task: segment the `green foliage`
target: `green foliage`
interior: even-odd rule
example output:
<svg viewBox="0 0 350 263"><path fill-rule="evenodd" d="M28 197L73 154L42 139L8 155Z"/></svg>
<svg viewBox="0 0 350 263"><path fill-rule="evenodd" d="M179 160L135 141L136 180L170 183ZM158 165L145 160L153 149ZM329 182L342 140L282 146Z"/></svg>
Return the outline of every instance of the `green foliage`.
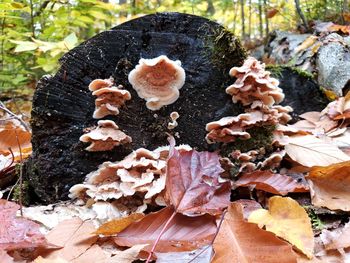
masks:
<svg viewBox="0 0 350 263"><path fill-rule="evenodd" d="M265 1L260 0L250 1L243 1L243 14L240 7L242 1L234 0L129 0L78 0L74 1L66 0L1 0L0 5L0 90L2 94L7 92L24 94L30 94L37 81L42 75L54 73L59 68L58 60L65 53L97 33L139 16L156 12L181 12L203 16L221 23L229 30L238 36L250 39L266 36L267 28L285 30L293 28L301 22L295 10L294 1L279 1L275 0ZM327 0L309 1L301 0L301 7L306 17L309 21L313 19L338 21L340 16L344 21L346 8L341 0ZM271 10L279 11L267 20L265 13ZM243 24L246 30L243 37ZM218 49L222 48L219 44L218 40Z"/></svg>
<svg viewBox="0 0 350 263"><path fill-rule="evenodd" d="M311 221L312 227L315 231L316 230L320 231L324 229L325 227L324 223L323 223L319 217L315 212L312 206L303 206L306 211L307 212L309 217Z"/></svg>

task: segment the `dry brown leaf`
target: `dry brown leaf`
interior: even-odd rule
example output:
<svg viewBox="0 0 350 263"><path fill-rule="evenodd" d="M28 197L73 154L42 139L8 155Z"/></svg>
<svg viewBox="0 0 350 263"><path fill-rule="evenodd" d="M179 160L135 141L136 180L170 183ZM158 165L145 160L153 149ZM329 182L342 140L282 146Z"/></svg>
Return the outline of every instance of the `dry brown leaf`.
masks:
<svg viewBox="0 0 350 263"><path fill-rule="evenodd" d="M214 152L198 152L194 150L188 151L178 151L175 147L175 140L171 137L170 142L169 158L167 162L166 193L168 204L173 205L176 211L185 215L194 216L207 213L212 214L221 214L230 202L231 185L230 182L220 182L220 174L224 171L221 167L218 154Z"/></svg>
<svg viewBox="0 0 350 263"><path fill-rule="evenodd" d="M99 227L95 233L95 234L108 236L117 234L123 230L127 227L132 223L139 220L144 217L144 214L139 213L135 213L126 217L118 219L115 219L106 223L105 223Z"/></svg>
<svg viewBox="0 0 350 263"><path fill-rule="evenodd" d="M134 261L135 260L139 259L138 254L139 256L140 251L144 249L147 245L143 244L139 244L141 245L135 245L123 251L118 252L117 254L107 260L106 263L129 263Z"/></svg>
<svg viewBox="0 0 350 263"><path fill-rule="evenodd" d="M69 262L61 258L49 259L44 258L40 256L39 257L35 259L32 263L69 263Z"/></svg>
<svg viewBox="0 0 350 263"><path fill-rule="evenodd" d="M215 217L207 215L193 217L189 217L181 214L177 214L170 222L168 226L158 243L155 252L190 251L209 244L212 240L216 231ZM144 250L149 251L152 246L159 235L164 225L173 214L174 210L170 207L167 207L157 212L149 214L139 221L133 223L114 238L115 242L120 246L126 246L130 247L137 244L150 244Z"/></svg>
<svg viewBox="0 0 350 263"><path fill-rule="evenodd" d="M292 250L291 246L287 243L277 238L273 233L260 229L257 225L246 222L243 218L242 206L236 203L232 203L228 210L214 243L215 256L212 262L215 263L240 262L245 263L296 263L296 257Z"/></svg>
<svg viewBox="0 0 350 263"><path fill-rule="evenodd" d="M338 249L342 249L350 247L350 223L348 222L343 228L337 229L336 229L332 231L327 230L327 229L323 230L320 236L326 250Z"/></svg>
<svg viewBox="0 0 350 263"><path fill-rule="evenodd" d="M108 263L109 258L107 256L100 246L96 245L91 246L87 251L82 254L77 258L69 262L72 263L84 263L91 262L93 259L93 263Z"/></svg>
<svg viewBox="0 0 350 263"><path fill-rule="evenodd" d="M6 155L10 154L9 148L11 148L12 152L14 153L15 157L19 157L20 150L19 149L19 145L17 144L20 144L22 155L23 158L28 157L31 153L32 149L31 142L31 133L22 129L21 127L13 125L14 124L9 123L4 127L0 128L0 154L2 154ZM18 142L17 140L18 137Z"/></svg>
<svg viewBox="0 0 350 263"><path fill-rule="evenodd" d="M335 210L339 209L345 211L350 211L350 161L335 164L325 167L313 167L307 177L310 185L310 189L312 201L313 205L322 207L326 207L332 210Z"/></svg>
<svg viewBox="0 0 350 263"><path fill-rule="evenodd" d="M307 186L299 183L295 180L287 175L277 174L272 173L271 171L266 170L264 171L257 171L247 174L245 174L241 177L234 184L237 186L255 186L256 189L262 190L274 194L285 195L292 192L308 192L309 190Z"/></svg>
<svg viewBox="0 0 350 263"><path fill-rule="evenodd" d="M262 208L263 207L259 203L254 200L242 199L238 200L233 202L241 205L243 209L243 216L245 220L248 220L250 214L254 211Z"/></svg>
<svg viewBox="0 0 350 263"><path fill-rule="evenodd" d="M337 147L331 144L321 140L311 135L305 136L295 136L289 137L289 144L284 147L288 155L295 161L307 167L318 166L326 166L331 164L338 163L344 161L350 160L350 156L347 155L343 152Z"/></svg>
<svg viewBox="0 0 350 263"><path fill-rule="evenodd" d="M46 255L42 255L43 257L48 259L61 258L68 261L71 261L80 257L84 253L97 241L98 237L94 234L91 233L96 232L92 221L83 221L79 218L73 218L61 222L52 230L48 233L46 237L49 243L62 248L52 251L48 251Z"/></svg>
<svg viewBox="0 0 350 263"><path fill-rule="evenodd" d="M14 263L14 259L8 255L6 251L2 250L0 250L0 262L3 263Z"/></svg>
<svg viewBox="0 0 350 263"><path fill-rule="evenodd" d="M157 260L156 263L176 263L180 262L203 263L210 263L214 253L212 245L208 245L196 250L187 252L178 252L160 253L156 253Z"/></svg>
<svg viewBox="0 0 350 263"><path fill-rule="evenodd" d="M29 248L33 248L47 244L45 237L41 233L39 229L40 225L34 222L24 218L17 218L16 213L21 207L15 203L2 199L0 199L0 250L11 250Z"/></svg>
<svg viewBox="0 0 350 263"><path fill-rule="evenodd" d="M350 26L348 25L343 25L334 24L330 25L328 29L330 32L334 32L341 31L341 32L346 34L350 34Z"/></svg>
<svg viewBox="0 0 350 263"><path fill-rule="evenodd" d="M265 227L267 231L273 232L278 236L288 241L309 258L313 258L314 238L310 219L304 209L294 200L288 197L284 197L274 196L269 199L269 210L261 209L252 212L247 221L259 224L259 227Z"/></svg>

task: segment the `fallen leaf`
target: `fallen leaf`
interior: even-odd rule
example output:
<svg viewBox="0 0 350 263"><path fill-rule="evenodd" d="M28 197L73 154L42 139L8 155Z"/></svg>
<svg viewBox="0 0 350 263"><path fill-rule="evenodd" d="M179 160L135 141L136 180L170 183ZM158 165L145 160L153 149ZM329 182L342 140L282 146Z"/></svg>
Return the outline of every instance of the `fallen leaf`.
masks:
<svg viewBox="0 0 350 263"><path fill-rule="evenodd" d="M132 223L139 220L144 217L144 214L139 213L135 213L126 217L118 219L115 219L106 223L105 223L99 227L95 233L95 234L108 236L117 234L123 230L127 227Z"/></svg>
<svg viewBox="0 0 350 263"><path fill-rule="evenodd" d="M338 249L342 249L350 247L350 223L348 222L343 228L332 230L334 231L324 230L323 230L320 236L326 250Z"/></svg>
<svg viewBox="0 0 350 263"><path fill-rule="evenodd" d="M170 222L164 233L158 243L155 252L165 252L186 251L190 251L201 247L210 244L215 234L216 230L215 218L209 215L206 215L194 217L189 217L178 213ZM137 244L149 244L144 250L149 251L159 235L164 225L169 219L173 215L174 211L172 207L167 207L157 212L149 214L139 221L131 224L114 238L117 245L130 247Z"/></svg>
<svg viewBox="0 0 350 263"><path fill-rule="evenodd" d="M337 147L331 144L317 138L311 135L304 136L295 136L289 137L289 144L284 147L288 155L295 161L307 167L318 166L326 166L331 164L338 163L344 161L350 160L350 156L347 155L343 152Z"/></svg>
<svg viewBox="0 0 350 263"><path fill-rule="evenodd" d="M176 263L181 262L202 263L210 263L214 253L212 245L208 245L193 251L185 252L176 252L160 253L156 253L157 260L156 263Z"/></svg>
<svg viewBox="0 0 350 263"><path fill-rule="evenodd" d="M62 248L52 251L47 251L47 254L42 256L49 259L60 258L68 261L72 261L80 257L84 253L97 241L98 237L94 234L91 233L96 232L92 221L83 221L79 218L73 218L61 222L52 230L46 235L47 241L51 244Z"/></svg>
<svg viewBox="0 0 350 263"><path fill-rule="evenodd" d="M244 219L248 219L250 214L254 211L262 208L260 204L254 200L242 199L238 200L233 202L241 205L243 209L243 215Z"/></svg>
<svg viewBox="0 0 350 263"><path fill-rule="evenodd" d="M339 209L345 211L350 211L350 161L330 165L325 167L313 167L310 172L308 176L306 177L309 182L310 187L310 191L313 205L321 207L326 207L332 210L336 210Z"/></svg>
<svg viewBox="0 0 350 263"><path fill-rule="evenodd" d="M329 26L328 29L331 32L335 32L340 31L345 34L350 34L350 26L346 25L343 25L333 24Z"/></svg>
<svg viewBox="0 0 350 263"><path fill-rule="evenodd" d="M269 199L269 210L261 209L252 212L248 220L250 222L258 224L260 228L264 226L266 230L274 233L278 236L288 241L309 258L313 258L314 238L311 222L305 210L294 200L288 197L284 197L274 196Z"/></svg>
<svg viewBox="0 0 350 263"><path fill-rule="evenodd" d="M175 141L173 137L170 141L171 145L167 165L166 190L167 202L174 206L176 211L185 215L194 216L206 213L214 214L220 214L229 204L230 200L231 186L229 182L219 182L220 174L224 171L221 167L218 154L214 152L198 152L194 150L188 151L183 151L179 152L175 147Z"/></svg>
<svg viewBox="0 0 350 263"><path fill-rule="evenodd" d="M0 250L10 250L26 248L34 248L43 245L47 244L45 237L39 232L40 225L34 222L24 218L17 218L16 215L17 210L21 207L15 203L0 199Z"/></svg>
<svg viewBox="0 0 350 263"><path fill-rule="evenodd" d="M40 256L39 257L35 259L32 263L69 263L69 262L61 258L49 259L44 258Z"/></svg>
<svg viewBox="0 0 350 263"><path fill-rule="evenodd" d="M70 263L82 263L91 262L92 258L93 259L93 263L106 263L110 262L107 260L110 260L100 246L96 245L93 245L85 252L78 257L70 261Z"/></svg>
<svg viewBox="0 0 350 263"><path fill-rule="evenodd" d="M13 263L14 261L14 259L8 255L6 251L0 249L0 262L3 263Z"/></svg>
<svg viewBox="0 0 350 263"><path fill-rule="evenodd" d="M2 154L6 155L10 154L9 148L12 148L11 149L13 153L17 160L19 158L20 152L19 145L20 145L23 158L28 157L31 153L32 149L31 142L31 133L22 129L21 127L13 125L12 123L9 123L3 127L0 127L0 154ZM17 140L18 137L18 142Z"/></svg>
<svg viewBox="0 0 350 263"><path fill-rule="evenodd" d="M123 251L117 252L117 254L107 260L106 263L129 263L134 261L135 260L139 259L138 256L141 250L145 248L148 245L142 244L140 245L135 245Z"/></svg>
<svg viewBox="0 0 350 263"><path fill-rule="evenodd" d="M262 190L266 192L272 193L274 194L285 195L292 192L308 192L309 190L307 186L297 182L297 181L287 175L277 174L272 173L271 171L266 170L264 171L257 171L250 173L245 174L236 181L233 185L240 186L255 186L256 189Z"/></svg>
<svg viewBox="0 0 350 263"><path fill-rule="evenodd" d="M242 205L233 202L229 207L213 245L215 253L212 263L242 262L246 263L250 262L279 263L296 263L296 257L290 245L276 237L273 233L261 229L255 224L246 222L243 218Z"/></svg>
<svg viewBox="0 0 350 263"><path fill-rule="evenodd" d="M304 40L304 42L300 44L300 45L295 48L295 52L299 52L309 48L310 47L315 43L318 38L317 36L312 36L314 35L310 36Z"/></svg>

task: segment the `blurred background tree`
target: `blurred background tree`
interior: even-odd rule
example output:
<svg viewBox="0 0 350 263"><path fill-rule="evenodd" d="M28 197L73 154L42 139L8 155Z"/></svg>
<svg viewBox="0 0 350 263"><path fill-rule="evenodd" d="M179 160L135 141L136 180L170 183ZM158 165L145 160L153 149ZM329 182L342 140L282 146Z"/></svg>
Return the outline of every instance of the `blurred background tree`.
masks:
<svg viewBox="0 0 350 263"><path fill-rule="evenodd" d="M37 0L5 0L0 3L0 97L25 97L31 95L38 80L42 75L54 73L59 66L58 59L65 53L83 41L102 31L139 16L156 12L176 11L203 16L221 23L243 40L248 47L263 43L263 40L271 30L308 31L314 20L331 21L341 24L345 24L350 21L349 4L347 0L316 0L312 1L298 0L147 0L143 1L137 0Z"/></svg>

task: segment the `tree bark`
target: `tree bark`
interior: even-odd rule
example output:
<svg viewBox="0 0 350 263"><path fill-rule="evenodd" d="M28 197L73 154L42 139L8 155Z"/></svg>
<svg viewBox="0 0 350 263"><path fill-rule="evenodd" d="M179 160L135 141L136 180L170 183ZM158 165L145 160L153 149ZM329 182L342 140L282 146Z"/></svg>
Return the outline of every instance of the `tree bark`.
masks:
<svg viewBox="0 0 350 263"><path fill-rule="evenodd" d="M263 13L262 8L262 0L259 0L258 6L259 10L259 27L260 37L263 38L263 20L262 11Z"/></svg>
<svg viewBox="0 0 350 263"><path fill-rule="evenodd" d="M308 31L309 27L308 28L308 24L303 12L302 11L300 6L300 2L299 0L295 0L295 4L296 10L299 16L302 21L304 28L305 26L306 31Z"/></svg>
<svg viewBox="0 0 350 263"><path fill-rule="evenodd" d="M265 33L266 37L268 36L269 32L269 21L267 15L267 13L268 9L267 11L268 4L267 0L262 1L264 2L264 6L265 20Z"/></svg>
<svg viewBox="0 0 350 263"><path fill-rule="evenodd" d="M241 24L242 28L241 26L242 33L241 31L242 40L244 41L246 33L245 30L245 19L244 4L244 0L240 0L241 10Z"/></svg>
<svg viewBox="0 0 350 263"><path fill-rule="evenodd" d="M74 184L83 182L86 175L105 161L116 161L122 159L133 150L143 147L152 150L167 143L167 133L174 134L178 144L188 144L199 150L216 150L218 145L208 145L205 140L207 123L224 117L241 113L241 109L225 92L225 88L234 82L228 73L232 66L240 66L247 55L235 36L218 24L202 17L176 13L157 13L132 20L97 35L64 55L61 61L61 67L55 76L41 78L34 95L31 125L33 133L32 139L33 153L26 166L26 175L38 196L46 203L67 198L70 187ZM112 77L117 85L121 85L131 93L131 98L116 116L108 116L102 119L112 120L128 135L132 138L132 143L119 146L110 151L100 152L89 152L85 150L88 145L78 140L87 128L96 126L97 120L92 117L95 107L95 100L88 88L90 81L99 78L103 79ZM154 58L166 54L171 60L180 60L186 74L186 80L179 97L175 102L156 111L152 111L146 108L146 101L139 97L128 81L128 74L138 63L141 58ZM175 129L169 130L170 113L175 111L179 113L178 125Z"/></svg>

